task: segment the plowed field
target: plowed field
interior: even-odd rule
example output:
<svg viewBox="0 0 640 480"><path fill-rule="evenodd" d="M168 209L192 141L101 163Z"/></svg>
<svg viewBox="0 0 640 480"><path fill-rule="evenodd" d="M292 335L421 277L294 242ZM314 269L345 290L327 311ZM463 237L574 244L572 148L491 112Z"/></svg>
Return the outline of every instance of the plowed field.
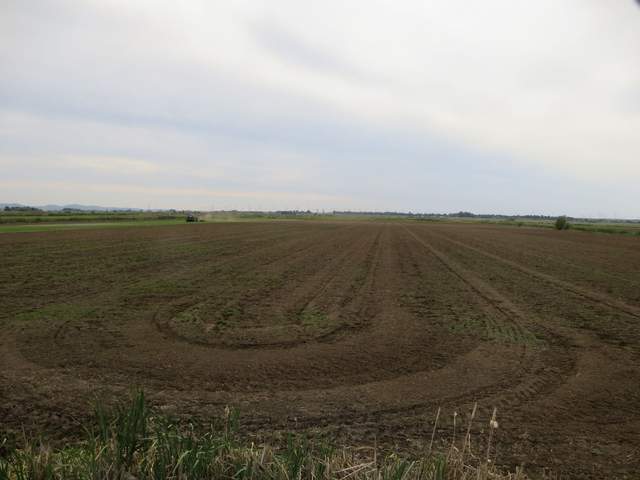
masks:
<svg viewBox="0 0 640 480"><path fill-rule="evenodd" d="M447 443L453 434L453 411L464 421L476 401L481 413L473 427L479 435L495 406L498 410L498 461L511 465L525 464L534 472L545 466L577 477L632 476L640 470L640 242L638 238L567 231L482 225L356 222L270 222L212 224L0 235L0 422L7 435L33 428L58 438L73 437L92 397L115 397L135 385L143 387L153 402L167 411L201 417L218 414L227 404L239 407L245 431L258 435L294 430L334 436L349 444L386 444L413 451L429 440L437 407L443 407L437 438Z"/></svg>

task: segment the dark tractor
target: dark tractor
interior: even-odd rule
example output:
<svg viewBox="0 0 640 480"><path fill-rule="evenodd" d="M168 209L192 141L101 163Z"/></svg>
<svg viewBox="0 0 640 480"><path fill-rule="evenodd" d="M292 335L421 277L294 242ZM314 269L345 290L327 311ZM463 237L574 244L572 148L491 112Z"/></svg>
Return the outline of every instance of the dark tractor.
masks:
<svg viewBox="0 0 640 480"><path fill-rule="evenodd" d="M186 222L190 223L193 222L198 222L198 218L194 215L192 214L188 214L186 218Z"/></svg>

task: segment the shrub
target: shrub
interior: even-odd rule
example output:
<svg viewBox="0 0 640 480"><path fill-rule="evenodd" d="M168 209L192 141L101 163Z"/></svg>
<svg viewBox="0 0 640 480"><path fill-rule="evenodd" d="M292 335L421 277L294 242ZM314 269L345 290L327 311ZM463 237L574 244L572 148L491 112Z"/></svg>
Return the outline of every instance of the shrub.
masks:
<svg viewBox="0 0 640 480"><path fill-rule="evenodd" d="M558 230L564 230L569 229L570 225L568 221L566 216L562 216L558 217L555 222L555 228Z"/></svg>

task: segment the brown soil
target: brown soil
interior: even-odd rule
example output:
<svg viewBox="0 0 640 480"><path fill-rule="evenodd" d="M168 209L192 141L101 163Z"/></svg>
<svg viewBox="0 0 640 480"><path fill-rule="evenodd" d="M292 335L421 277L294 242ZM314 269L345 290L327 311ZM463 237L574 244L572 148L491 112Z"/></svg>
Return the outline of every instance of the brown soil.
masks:
<svg viewBox="0 0 640 480"><path fill-rule="evenodd" d="M263 437L294 429L335 437L346 443L380 443L413 452L429 442L437 407L443 408L437 437L445 444L454 436L453 412L459 412L457 430L477 401L481 412L473 426L474 435L480 436L494 407L498 408L497 460L507 465L525 465L532 474L547 468L574 478L633 478L640 467L640 240L630 237L485 225L277 222L8 234L0 236L0 366L0 438L33 428L60 440L78 435L78 419L88 415L91 398L115 398L135 385L144 387L151 400L167 412L204 418L218 414L228 404L240 408L245 432Z"/></svg>

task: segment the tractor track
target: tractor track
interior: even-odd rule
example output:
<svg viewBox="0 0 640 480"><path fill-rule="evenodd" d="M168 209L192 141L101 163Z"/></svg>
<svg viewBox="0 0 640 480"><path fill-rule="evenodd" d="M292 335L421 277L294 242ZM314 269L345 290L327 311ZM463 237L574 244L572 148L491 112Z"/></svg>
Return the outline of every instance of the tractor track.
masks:
<svg viewBox="0 0 640 480"><path fill-rule="evenodd" d="M430 233L451 243L469 250L506 265L536 278L544 281L560 289L567 291L591 301L606 305L619 311L640 319L640 308L626 303L602 293L593 291L573 284L548 274L532 269L513 261L499 256L481 249L437 233L431 232Z"/></svg>
<svg viewBox="0 0 640 480"><path fill-rule="evenodd" d="M455 400L461 400L466 397L470 400L488 399L501 408L520 405L561 385L570 376L575 372L576 358L569 347L570 343L558 330L543 326L541 321L530 312L526 314L510 300L459 264L405 227L406 232L417 242L424 247L442 263L452 275L459 279L490 306L501 314L503 322L508 325L512 323L517 327L516 335L523 331L532 331L548 344L544 347L524 344L520 355L521 369L518 373L512 373L518 380L517 384L512 377L490 386L477 390Z"/></svg>

